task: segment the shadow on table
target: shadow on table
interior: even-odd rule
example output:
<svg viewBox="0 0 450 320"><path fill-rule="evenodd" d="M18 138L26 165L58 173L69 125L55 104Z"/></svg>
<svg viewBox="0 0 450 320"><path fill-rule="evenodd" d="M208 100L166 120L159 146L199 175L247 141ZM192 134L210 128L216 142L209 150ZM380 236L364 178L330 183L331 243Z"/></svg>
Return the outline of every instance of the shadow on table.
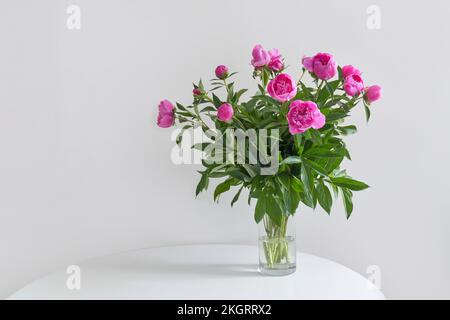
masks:
<svg viewBox="0 0 450 320"><path fill-rule="evenodd" d="M203 275L232 276L241 276L245 277L254 276L259 276L257 265L233 264L167 264L163 266L156 266L154 265L150 266L150 270L164 273L185 274L195 275L196 274Z"/></svg>
<svg viewBox="0 0 450 320"><path fill-rule="evenodd" d="M102 264L102 268L103 268L119 272L147 273L166 274L171 274L171 276L182 275L200 275L223 276L245 277L260 276L257 264L197 264L177 263L165 261L157 261L135 260L133 261L126 261L128 262Z"/></svg>

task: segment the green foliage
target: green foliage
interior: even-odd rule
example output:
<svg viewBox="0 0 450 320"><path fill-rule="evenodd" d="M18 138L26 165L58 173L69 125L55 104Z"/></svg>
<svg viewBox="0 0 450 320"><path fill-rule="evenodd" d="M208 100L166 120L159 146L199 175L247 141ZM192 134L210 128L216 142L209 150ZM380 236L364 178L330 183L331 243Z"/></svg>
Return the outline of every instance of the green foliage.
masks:
<svg viewBox="0 0 450 320"><path fill-rule="evenodd" d="M204 170L200 171L201 177L196 189L196 195L208 188L210 179L224 179L216 185L213 196L217 202L222 194L232 189L236 192L231 202L232 207L238 200L245 188L248 192L248 203L255 199L254 219L258 223L267 215L278 227L287 216L295 214L300 204L315 208L319 205L326 213L331 214L333 202L333 194L342 198L345 211L348 219L353 211L353 192L368 189L368 184L351 178L341 167L344 159L352 160L343 138L348 135L356 133L357 129L355 125L344 123L357 104L362 101L368 121L370 117L370 108L361 96L351 98L344 93L343 86L342 70L338 67L339 79L328 81L321 81L314 79L312 86L299 80L297 93L293 100L297 99L314 101L326 118L326 124L320 129L310 129L301 134L291 135L288 130L287 113L289 109L289 103L281 103L268 95L266 89L268 82L278 74L265 67L254 71L254 77L260 80L257 93L246 100L242 101L248 89L235 90L235 82L231 81L232 73L226 80L212 79L212 90L207 91L201 81L193 87L201 89L204 94L194 97L193 105L187 106L176 103L176 118L182 129L175 142L180 143L184 131L200 126L205 133L211 128L217 131L219 138L224 138L226 128L247 130L252 129L279 129L279 167L276 173L269 175L262 175L261 170L264 165L258 157L257 163L246 161L245 165L236 162L237 157L242 156L248 161L252 155L249 146L253 143L259 148L258 140L248 142L244 154L237 153L225 163L220 164L203 161ZM232 121L227 123L218 121L216 113L217 109L225 101L233 106L234 114ZM197 144L193 148L205 151L205 160L225 154L226 150L218 150L208 147L215 146L217 139L210 142ZM224 90L224 96L217 93L219 89Z"/></svg>
<svg viewBox="0 0 450 320"><path fill-rule="evenodd" d="M318 180L317 185L317 193L318 201L322 208L329 214L330 214L333 200L332 197L331 193L328 188L324 183L323 180Z"/></svg>
<svg viewBox="0 0 450 320"><path fill-rule="evenodd" d="M362 182L348 178L344 177L339 177L335 178L331 178L331 183L335 184L334 185L349 189L354 191L358 191L363 190L369 187L368 185Z"/></svg>

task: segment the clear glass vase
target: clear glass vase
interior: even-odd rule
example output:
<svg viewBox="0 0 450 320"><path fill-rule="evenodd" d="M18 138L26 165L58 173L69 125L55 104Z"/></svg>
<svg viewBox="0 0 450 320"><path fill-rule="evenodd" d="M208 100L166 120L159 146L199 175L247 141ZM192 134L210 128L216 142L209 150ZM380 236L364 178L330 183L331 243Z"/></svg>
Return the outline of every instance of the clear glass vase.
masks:
<svg viewBox="0 0 450 320"><path fill-rule="evenodd" d="M279 276L291 274L296 271L296 245L295 228L292 216L289 217L285 216L282 217L281 225L279 226L273 222L267 214L266 214L259 224L259 270L262 274L269 275Z"/></svg>

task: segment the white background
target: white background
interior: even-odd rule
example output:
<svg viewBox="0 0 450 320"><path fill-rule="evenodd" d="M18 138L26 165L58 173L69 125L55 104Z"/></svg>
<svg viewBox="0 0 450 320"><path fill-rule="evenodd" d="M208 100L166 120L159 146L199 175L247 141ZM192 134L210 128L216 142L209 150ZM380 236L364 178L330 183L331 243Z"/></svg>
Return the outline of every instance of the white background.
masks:
<svg viewBox="0 0 450 320"><path fill-rule="evenodd" d="M354 215L347 221L339 200L330 217L320 210L300 209L296 218L299 249L337 261L365 275L368 266L377 265L381 268L382 290L388 298L450 298L450 223L448 187L450 158L448 125L450 117L449 93L450 57L449 32L450 3L446 1L290 1L286 0L208 1L81 0L63 1L0 0L0 297L4 298L31 280L91 257L142 247L191 243L256 243L257 234L250 208L242 200L232 210L228 204L233 194L225 196L218 205L213 203L211 190L195 199L194 192L198 177L193 166L176 166L170 162L171 130L158 128L155 124L157 105L162 97L190 104L192 81L212 78L215 65L224 64L240 72L236 79L242 87L256 88L251 78L250 53L254 44L279 48L290 66L288 72L297 76L302 56L322 51L333 53L340 65L352 64L362 69L366 83L384 86L384 98L373 106L372 121L366 126L362 108L356 111L349 122L358 125L359 133L347 139L354 161L346 163L351 175L371 184L371 189L356 194ZM66 9L69 4L78 4L82 11L81 30L68 31ZM381 30L368 30L366 7L375 3L381 8Z"/></svg>

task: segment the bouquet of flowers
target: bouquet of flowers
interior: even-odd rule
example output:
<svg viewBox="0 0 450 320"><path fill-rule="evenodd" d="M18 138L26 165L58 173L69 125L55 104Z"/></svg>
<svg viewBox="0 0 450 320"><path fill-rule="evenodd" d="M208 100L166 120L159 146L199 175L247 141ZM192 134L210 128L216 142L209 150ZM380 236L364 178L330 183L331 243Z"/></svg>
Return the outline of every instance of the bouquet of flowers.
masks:
<svg viewBox="0 0 450 320"><path fill-rule="evenodd" d="M189 105L173 104L167 100L160 101L157 123L160 127L166 128L178 124L181 128L176 141L180 145L185 130L200 128L206 137L205 141L193 144L192 148L200 150L203 156L201 163L205 169L198 171L201 175L195 194L207 189L211 179L223 179L214 189L214 201L218 200L220 195L233 188L237 189L230 205L237 201L244 189L248 189L248 203L255 200L254 219L259 224L262 220L263 240L261 247L263 266L268 270L280 270L285 265L292 269L291 249L287 236L288 219L295 214L300 203L312 208L318 204L330 215L334 195L342 197L347 219L353 211L352 192L369 188L366 183L351 178L341 166L344 158L352 159L344 141L344 136L356 133L356 126L345 122L351 111L361 102L368 122L371 112L371 104L381 97L381 87L376 85L366 87L360 71L351 65L337 66L333 56L327 53L318 53L311 57L303 57L297 79L285 72L284 59L277 48L267 51L260 45L256 45L252 52L253 77L257 82L257 92L244 101L247 89L237 89L227 66L221 65L215 69L215 78L211 80L211 88L207 89L201 80L193 86L193 102ZM304 80L306 74L310 76L309 81Z"/></svg>

